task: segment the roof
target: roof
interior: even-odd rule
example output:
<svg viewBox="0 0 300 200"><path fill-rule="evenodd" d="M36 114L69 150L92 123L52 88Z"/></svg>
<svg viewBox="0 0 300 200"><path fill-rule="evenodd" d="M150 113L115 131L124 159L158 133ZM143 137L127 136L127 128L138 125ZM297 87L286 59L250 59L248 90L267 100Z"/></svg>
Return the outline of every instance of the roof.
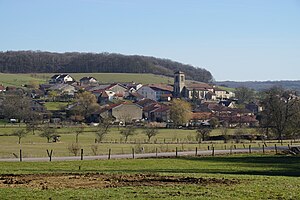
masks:
<svg viewBox="0 0 300 200"><path fill-rule="evenodd" d="M173 92L173 87L169 85L165 84L148 84L150 85L145 85L147 86L154 90L161 90Z"/></svg>
<svg viewBox="0 0 300 200"><path fill-rule="evenodd" d="M93 79L97 80L93 77L84 77L79 80L81 81L87 81Z"/></svg>
<svg viewBox="0 0 300 200"><path fill-rule="evenodd" d="M145 98L146 99L143 99L137 102L137 104L143 107L144 107L151 104L156 103L158 103L154 100Z"/></svg>
<svg viewBox="0 0 300 200"><path fill-rule="evenodd" d="M199 90L207 91L208 89L212 89L213 87L206 83L198 82L200 83L190 83L186 84L186 85L185 87L189 90L194 90L192 89Z"/></svg>

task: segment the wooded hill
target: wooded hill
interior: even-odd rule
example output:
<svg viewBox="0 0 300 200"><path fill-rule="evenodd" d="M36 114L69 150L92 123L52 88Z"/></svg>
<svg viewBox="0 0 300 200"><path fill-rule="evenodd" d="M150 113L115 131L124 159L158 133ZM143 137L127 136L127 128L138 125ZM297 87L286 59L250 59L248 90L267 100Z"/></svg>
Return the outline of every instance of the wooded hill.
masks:
<svg viewBox="0 0 300 200"><path fill-rule="evenodd" d="M201 68L196 68L190 65L184 64L167 59L162 59L153 57L133 55L132 56L110 53L80 53L76 52L66 53L59 53L35 51L9 51L5 52L0 52L0 72L5 73L94 73L98 72L107 73L149 73L169 76L173 76L174 72L179 70L185 72L188 79L205 82L211 82L213 78L211 73L205 69Z"/></svg>

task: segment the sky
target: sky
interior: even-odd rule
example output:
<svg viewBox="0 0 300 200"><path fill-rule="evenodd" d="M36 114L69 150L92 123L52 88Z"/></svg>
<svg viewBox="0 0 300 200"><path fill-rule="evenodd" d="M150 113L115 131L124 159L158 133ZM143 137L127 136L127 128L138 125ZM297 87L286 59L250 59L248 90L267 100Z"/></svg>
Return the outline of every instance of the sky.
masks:
<svg viewBox="0 0 300 200"><path fill-rule="evenodd" d="M17 50L36 50L56 52L92 52L99 53L103 52L118 53L129 55L143 55L169 59L198 67L204 68L211 72L216 81L233 80L239 81L254 80L300 80L300 0L0 0L0 51Z"/></svg>

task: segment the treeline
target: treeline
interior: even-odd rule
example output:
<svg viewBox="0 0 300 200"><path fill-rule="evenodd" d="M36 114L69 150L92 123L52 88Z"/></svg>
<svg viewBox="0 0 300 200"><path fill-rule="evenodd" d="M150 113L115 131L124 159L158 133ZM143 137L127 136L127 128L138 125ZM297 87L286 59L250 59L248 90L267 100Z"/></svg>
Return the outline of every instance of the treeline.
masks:
<svg viewBox="0 0 300 200"><path fill-rule="evenodd" d="M211 82L213 78L212 74L204 68L195 68L195 67L166 59L162 59L153 57L135 55L131 56L111 53L80 53L76 52L66 53L58 53L35 51L8 51L6 52L0 52L0 72L5 73L98 73L150 73L169 76L173 76L174 71L178 71L179 70L185 72L188 79L205 82Z"/></svg>

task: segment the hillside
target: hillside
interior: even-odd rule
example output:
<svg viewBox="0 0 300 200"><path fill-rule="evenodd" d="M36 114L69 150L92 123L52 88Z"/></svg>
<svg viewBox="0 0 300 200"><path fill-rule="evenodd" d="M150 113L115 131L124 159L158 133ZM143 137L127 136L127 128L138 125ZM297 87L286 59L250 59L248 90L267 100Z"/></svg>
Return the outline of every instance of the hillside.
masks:
<svg viewBox="0 0 300 200"><path fill-rule="evenodd" d="M153 83L173 83L173 78L168 77L160 75L148 74L121 73L71 73L71 76L75 78L75 80L79 80L81 78L85 76L92 76L97 79L100 83L117 82L130 82L132 81L144 84ZM29 84L30 82L47 83L52 75L54 74L50 73L45 73L23 74L14 74L0 73L0 84L2 84L6 86L14 86L19 87L23 85Z"/></svg>
<svg viewBox="0 0 300 200"><path fill-rule="evenodd" d="M166 59L144 56L133 55L131 56L118 54L104 53L80 53L76 52L68 53L58 53L34 51L9 51L5 52L0 52L0 72L5 73L147 73L168 76L173 76L174 72L179 70L185 72L188 79L205 82L210 82L214 79L210 72L203 68L199 68Z"/></svg>
<svg viewBox="0 0 300 200"><path fill-rule="evenodd" d="M243 82L227 81L223 81L221 82L215 82L215 84L232 88L245 87L251 88L255 90L260 91L268 89L275 86L282 87L282 88L291 90L298 91L300 92L300 81L249 81Z"/></svg>

